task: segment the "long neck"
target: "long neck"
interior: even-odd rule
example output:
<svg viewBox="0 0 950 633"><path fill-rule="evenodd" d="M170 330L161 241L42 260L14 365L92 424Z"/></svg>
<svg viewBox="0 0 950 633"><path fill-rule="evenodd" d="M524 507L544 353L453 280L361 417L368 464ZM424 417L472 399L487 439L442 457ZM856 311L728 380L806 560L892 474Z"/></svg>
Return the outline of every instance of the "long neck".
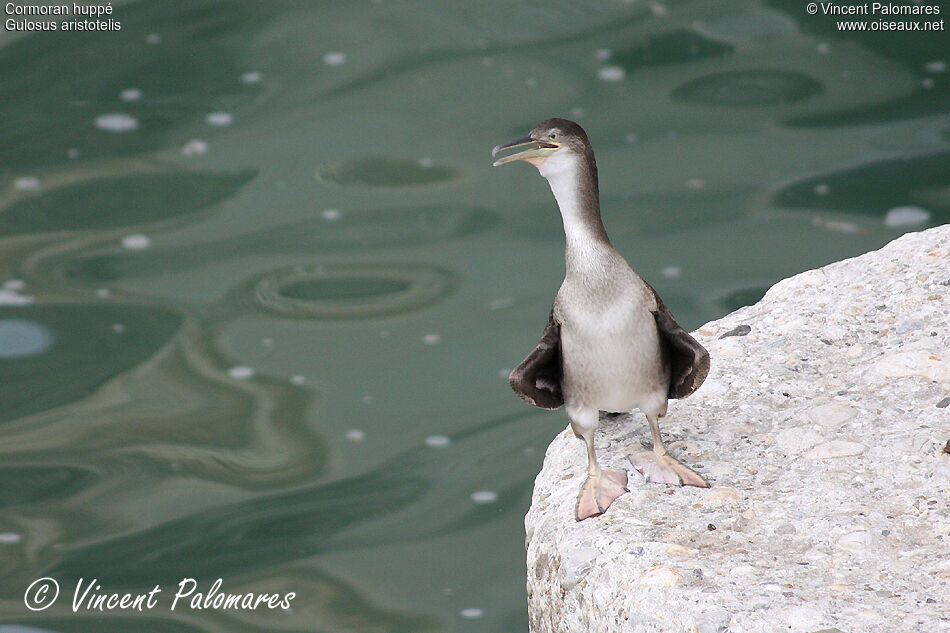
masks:
<svg viewBox="0 0 950 633"><path fill-rule="evenodd" d="M599 203L598 181L596 164L592 154L588 157L575 157L558 165L553 165L548 169L542 169L542 173L548 180L562 216L566 239L566 255L569 265L585 252L605 246L612 248L601 218Z"/></svg>

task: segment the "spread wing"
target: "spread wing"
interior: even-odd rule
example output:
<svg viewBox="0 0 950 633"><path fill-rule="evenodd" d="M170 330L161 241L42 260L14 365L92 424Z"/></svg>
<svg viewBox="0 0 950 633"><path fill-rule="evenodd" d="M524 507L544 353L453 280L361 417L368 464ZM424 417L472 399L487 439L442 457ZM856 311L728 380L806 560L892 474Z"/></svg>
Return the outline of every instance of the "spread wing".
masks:
<svg viewBox="0 0 950 633"><path fill-rule="evenodd" d="M662 340L667 350L671 365L671 375L668 397L678 399L687 397L699 388L709 373L710 365L710 357L706 349L688 333L680 327L655 290L651 287L656 299L657 308L653 313Z"/></svg>
<svg viewBox="0 0 950 633"><path fill-rule="evenodd" d="M560 325L551 314L540 341L533 351L511 372L509 379L512 389L523 399L534 406L546 409L558 409L564 402L561 386L562 373L560 339Z"/></svg>

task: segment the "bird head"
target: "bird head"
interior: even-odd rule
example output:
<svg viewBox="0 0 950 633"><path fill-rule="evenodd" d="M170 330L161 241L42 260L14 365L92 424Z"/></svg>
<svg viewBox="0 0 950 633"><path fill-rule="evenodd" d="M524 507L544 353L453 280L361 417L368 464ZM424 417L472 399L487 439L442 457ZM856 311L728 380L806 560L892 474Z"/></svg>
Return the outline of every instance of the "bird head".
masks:
<svg viewBox="0 0 950 633"><path fill-rule="evenodd" d="M492 166L498 166L517 161L524 161L536 166L543 176L547 177L565 168L573 167L577 160L592 152L586 132L577 123L564 119L552 118L541 122L532 129L527 136L508 143L496 146L491 153L493 157L503 150L525 147L522 151L502 157L494 162Z"/></svg>

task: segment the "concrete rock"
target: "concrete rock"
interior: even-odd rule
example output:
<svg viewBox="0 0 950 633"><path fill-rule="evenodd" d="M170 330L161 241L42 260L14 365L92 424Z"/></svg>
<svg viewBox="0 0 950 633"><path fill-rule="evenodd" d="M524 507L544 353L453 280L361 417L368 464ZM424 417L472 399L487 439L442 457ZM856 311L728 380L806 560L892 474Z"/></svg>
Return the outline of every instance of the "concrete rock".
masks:
<svg viewBox="0 0 950 633"><path fill-rule="evenodd" d="M605 419L596 439L603 467L630 469L630 489L603 516L576 523L572 511L587 462L583 444L569 433L560 433L549 447L527 519L529 617L532 633L685 633L748 633L764 631L846 631L854 633L950 630L950 503L950 456L942 451L950 436L950 409L936 406L950 389L950 288L950 225L903 236L880 250L776 283L759 303L702 326L695 335L712 353L712 370L706 386L687 399L673 402L661 426L672 454L710 480L711 489L679 488L645 483L624 458L650 433L642 414ZM750 324L747 336L720 336Z"/></svg>

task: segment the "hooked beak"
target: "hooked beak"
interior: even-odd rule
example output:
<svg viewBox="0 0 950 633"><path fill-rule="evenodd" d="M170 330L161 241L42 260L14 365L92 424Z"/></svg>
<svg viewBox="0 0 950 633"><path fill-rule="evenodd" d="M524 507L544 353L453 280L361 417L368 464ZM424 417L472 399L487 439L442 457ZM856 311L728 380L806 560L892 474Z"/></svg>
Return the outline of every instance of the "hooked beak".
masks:
<svg viewBox="0 0 950 633"><path fill-rule="evenodd" d="M492 151L493 157L501 151L506 149L524 146L531 146L529 149L506 156L494 162L492 166L499 166L508 163L520 160L524 160L535 165L543 163L546 158L555 151L560 148L559 144L551 142L537 140L527 136L509 143L496 146Z"/></svg>

